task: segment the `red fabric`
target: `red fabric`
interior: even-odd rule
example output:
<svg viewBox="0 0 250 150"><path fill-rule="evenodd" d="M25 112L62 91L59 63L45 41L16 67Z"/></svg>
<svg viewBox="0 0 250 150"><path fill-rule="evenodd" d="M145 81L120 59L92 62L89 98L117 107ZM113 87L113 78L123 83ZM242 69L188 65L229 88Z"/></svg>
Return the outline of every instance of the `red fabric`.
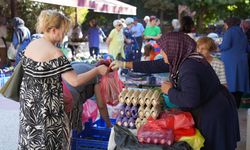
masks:
<svg viewBox="0 0 250 150"><path fill-rule="evenodd" d="M73 103L73 97L70 91L67 87L64 81L62 81L63 87L63 95L65 108L65 112L71 112L72 111Z"/></svg>
<svg viewBox="0 0 250 150"><path fill-rule="evenodd" d="M175 140L175 141L179 141L179 139L183 136L191 136L195 135L196 131L197 130L193 127L191 127L187 129L180 129L174 130Z"/></svg>
<svg viewBox="0 0 250 150"><path fill-rule="evenodd" d="M118 75L118 71L113 71L115 72L110 72L110 73L102 77L100 81L100 94L101 92L102 99L104 102L113 106L118 104L119 102L119 100L118 100L120 92L121 92L124 85L121 80L120 80Z"/></svg>

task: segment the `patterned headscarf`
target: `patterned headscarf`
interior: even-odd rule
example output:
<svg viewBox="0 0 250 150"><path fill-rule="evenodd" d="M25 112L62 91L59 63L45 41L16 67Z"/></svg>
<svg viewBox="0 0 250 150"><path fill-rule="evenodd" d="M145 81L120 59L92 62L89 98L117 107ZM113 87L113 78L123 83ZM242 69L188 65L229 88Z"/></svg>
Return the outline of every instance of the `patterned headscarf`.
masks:
<svg viewBox="0 0 250 150"><path fill-rule="evenodd" d="M14 17L12 21L12 23L13 27L18 28L20 26L24 26L25 23L24 22L21 18L17 17Z"/></svg>
<svg viewBox="0 0 250 150"><path fill-rule="evenodd" d="M178 75L179 71L178 71L180 66L184 61L185 59L189 58L193 58L198 61L202 61L205 59L201 55L196 52L196 42L190 37L186 34L179 32L171 32L162 36L162 37L158 42L158 43L162 49L167 55L169 63L171 78L171 79L175 86L177 85Z"/></svg>

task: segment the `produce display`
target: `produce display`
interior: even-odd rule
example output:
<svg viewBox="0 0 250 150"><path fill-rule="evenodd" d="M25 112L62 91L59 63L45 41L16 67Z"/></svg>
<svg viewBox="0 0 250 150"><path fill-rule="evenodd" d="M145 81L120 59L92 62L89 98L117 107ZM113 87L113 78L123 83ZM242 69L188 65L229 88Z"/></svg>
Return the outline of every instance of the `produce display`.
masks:
<svg viewBox="0 0 250 150"><path fill-rule="evenodd" d="M151 116L155 119L157 118L160 112L161 108L160 102L162 99L160 95L161 93L157 90L145 90L133 89L127 90L129 89L125 89L120 93L119 98L119 102L123 104L123 105L120 110L120 114L118 118L117 119L117 123L118 125L134 129L135 128L139 128L139 127L147 122L147 118Z"/></svg>

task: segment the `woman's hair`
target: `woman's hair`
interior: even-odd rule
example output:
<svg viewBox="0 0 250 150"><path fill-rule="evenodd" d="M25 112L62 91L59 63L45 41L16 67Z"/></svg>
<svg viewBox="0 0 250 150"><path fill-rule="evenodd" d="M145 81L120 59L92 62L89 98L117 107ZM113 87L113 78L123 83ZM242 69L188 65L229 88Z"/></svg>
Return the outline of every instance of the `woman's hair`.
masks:
<svg viewBox="0 0 250 150"><path fill-rule="evenodd" d="M180 31L186 33L190 33L192 30L194 26L194 24L193 19L189 16L183 16L180 21Z"/></svg>
<svg viewBox="0 0 250 150"><path fill-rule="evenodd" d="M66 33L69 30L70 22L69 18L68 18L62 13L55 10L42 10L37 20L36 29L38 33L42 33L47 32L52 28L54 27L58 29L59 29L63 26L64 26Z"/></svg>
<svg viewBox="0 0 250 150"><path fill-rule="evenodd" d="M202 37L198 39L197 42L197 47L199 47L199 46L204 44L206 48L209 52L216 51L217 47L213 39L208 37Z"/></svg>
<svg viewBox="0 0 250 150"><path fill-rule="evenodd" d="M148 44L144 46L144 56L150 56L150 52L154 50L154 47L150 44Z"/></svg>
<svg viewBox="0 0 250 150"><path fill-rule="evenodd" d="M231 27L234 26L239 26L241 22L242 21L238 18L236 17L232 17L227 19L224 21L227 25L229 29Z"/></svg>

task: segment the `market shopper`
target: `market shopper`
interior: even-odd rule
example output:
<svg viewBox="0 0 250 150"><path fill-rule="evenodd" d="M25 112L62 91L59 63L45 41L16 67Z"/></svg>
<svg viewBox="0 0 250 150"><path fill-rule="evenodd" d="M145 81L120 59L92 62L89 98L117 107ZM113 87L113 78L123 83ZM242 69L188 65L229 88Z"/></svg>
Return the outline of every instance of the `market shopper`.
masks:
<svg viewBox="0 0 250 150"><path fill-rule="evenodd" d="M132 31L131 29L133 25L134 19L130 17L129 17L127 18L126 18L125 22L126 26L123 30L123 31L125 38L125 47L124 45L125 59L127 61L134 61L139 59L136 59L136 51L137 51L139 47L138 48L138 44L134 36L133 35Z"/></svg>
<svg viewBox="0 0 250 150"><path fill-rule="evenodd" d="M173 32L178 32L180 29L180 23L178 19L173 19L171 23L173 28Z"/></svg>
<svg viewBox="0 0 250 150"><path fill-rule="evenodd" d="M106 37L106 36L100 27L99 27L96 19L93 19L89 21L90 28L88 30L88 34L89 48L90 56L94 57L95 54L95 58L98 58L99 53L100 49L99 48L100 42L100 38L101 36L104 40Z"/></svg>
<svg viewBox="0 0 250 150"><path fill-rule="evenodd" d="M204 56L205 58L210 64L213 68L219 79L221 84L224 84L222 85L227 86L224 63L216 57L212 56L212 52L214 52L218 49L217 48L216 44L214 40L208 37L202 37L197 40L197 52L198 52Z"/></svg>
<svg viewBox="0 0 250 150"><path fill-rule="evenodd" d="M141 51L142 47L143 37L144 28L142 24L140 23L138 18L135 17L134 20L134 24L131 29L132 32L134 37L136 38L136 42L138 43L138 48L139 46L138 51L136 57L138 59L140 59L142 55Z"/></svg>
<svg viewBox="0 0 250 150"><path fill-rule="evenodd" d="M67 59L56 45L62 42L63 38L69 27L70 21L63 14L53 10L43 10L38 17L37 28L38 33L43 33L43 37L33 41L28 45L25 51L22 64L24 72L20 92L20 121L19 136L18 149L40 149L63 150L70 149L70 134L69 121L65 112L64 107L62 82L62 78L70 84L75 87L85 83L92 79L98 74L103 75L107 73L108 68L102 65L82 74L77 75Z"/></svg>
<svg viewBox="0 0 250 150"><path fill-rule="evenodd" d="M18 17L14 17L12 21L12 25L14 30L12 38L12 43L17 52L16 53L15 63L18 64L21 58L21 53L25 50L26 46L30 43L31 37L31 35L29 29L25 26L25 22L20 18Z"/></svg>
<svg viewBox="0 0 250 150"><path fill-rule="evenodd" d="M123 28L122 22L119 20L114 20L113 23L114 28L110 33L106 41L106 42L108 46L108 53L112 55L116 60L117 56L120 57L125 58L124 49L124 43L125 39L122 28Z"/></svg>
<svg viewBox="0 0 250 150"><path fill-rule="evenodd" d="M134 69L133 70L134 72L149 73L164 73L169 72L169 68L168 64L165 63L163 59L158 59L160 60L148 61L142 61L136 62L138 61L131 62L133 61L127 62L117 61L113 61L111 65L113 69L122 68ZM193 28L194 28L194 23L191 17L189 16L183 16L181 19L181 24L179 32L181 32L187 34L191 33Z"/></svg>
<svg viewBox="0 0 250 150"><path fill-rule="evenodd" d="M221 53L221 59L224 63L227 82L228 88L230 92L234 95L236 102L238 108L239 108L241 101L241 97L244 92L249 92L249 81L248 52L248 41L246 36L240 27L240 19L233 17L225 20L225 22L224 26L226 30L224 34L222 43L219 46Z"/></svg>
<svg viewBox="0 0 250 150"><path fill-rule="evenodd" d="M220 84L220 82L215 72L203 56L196 52L196 45L195 41L185 34L178 32L173 32L167 34L162 37L159 43L162 48L162 54L165 62L169 64L170 70L170 82L164 82L161 88L163 93L168 94L171 103L191 112L195 120L196 126L201 132L205 139L204 150L235 150L237 146L237 141L240 141L238 115L236 105L234 99L226 88Z"/></svg>
<svg viewBox="0 0 250 150"><path fill-rule="evenodd" d="M151 16L149 22L150 20L150 25L145 28L144 33L144 40L148 41L152 40L155 41L160 39L161 37L161 31L160 27L156 25L157 18L155 16Z"/></svg>

